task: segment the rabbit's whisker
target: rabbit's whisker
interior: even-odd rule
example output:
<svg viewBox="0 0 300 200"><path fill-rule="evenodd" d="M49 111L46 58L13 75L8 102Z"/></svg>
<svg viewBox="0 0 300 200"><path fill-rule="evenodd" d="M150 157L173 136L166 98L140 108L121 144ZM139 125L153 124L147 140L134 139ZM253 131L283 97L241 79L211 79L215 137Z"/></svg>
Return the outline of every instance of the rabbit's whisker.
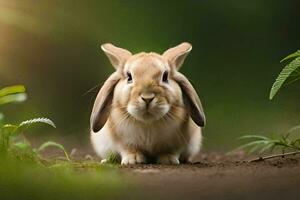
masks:
<svg viewBox="0 0 300 200"><path fill-rule="evenodd" d="M81 95L81 97L85 96L90 93L97 89L98 88L100 88L100 84L98 84L89 89Z"/></svg>
<svg viewBox="0 0 300 200"><path fill-rule="evenodd" d="M113 126L111 128L113 129L118 126L120 126L123 122L127 122L125 121L131 116L127 113L126 112L123 118L120 118L122 119L117 122L119 123L113 123Z"/></svg>

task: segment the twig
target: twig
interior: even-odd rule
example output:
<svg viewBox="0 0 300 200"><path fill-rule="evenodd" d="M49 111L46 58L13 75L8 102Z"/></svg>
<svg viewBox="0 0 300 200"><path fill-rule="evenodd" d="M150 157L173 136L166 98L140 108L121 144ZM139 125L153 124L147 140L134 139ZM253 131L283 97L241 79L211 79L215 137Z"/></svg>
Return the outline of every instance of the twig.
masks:
<svg viewBox="0 0 300 200"><path fill-rule="evenodd" d="M247 161L250 162L256 162L263 161L269 159L270 159L278 157L282 157L291 155L295 155L300 154L300 151L293 151L295 152L284 153L272 155L263 157L261 157Z"/></svg>

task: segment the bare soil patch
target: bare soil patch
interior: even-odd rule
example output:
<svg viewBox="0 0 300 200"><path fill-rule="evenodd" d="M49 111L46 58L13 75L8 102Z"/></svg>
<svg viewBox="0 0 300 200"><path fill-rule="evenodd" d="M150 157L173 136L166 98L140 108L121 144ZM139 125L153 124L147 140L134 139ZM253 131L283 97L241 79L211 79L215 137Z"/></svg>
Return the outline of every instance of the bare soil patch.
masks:
<svg viewBox="0 0 300 200"><path fill-rule="evenodd" d="M133 199L202 199L206 198L211 199L300 199L300 157L279 158L271 160L253 163L242 162L240 156L226 156L219 154L206 154L198 157L199 161L194 164L184 164L177 166L151 165L144 165L122 166L121 170L134 185L127 188L126 198Z"/></svg>

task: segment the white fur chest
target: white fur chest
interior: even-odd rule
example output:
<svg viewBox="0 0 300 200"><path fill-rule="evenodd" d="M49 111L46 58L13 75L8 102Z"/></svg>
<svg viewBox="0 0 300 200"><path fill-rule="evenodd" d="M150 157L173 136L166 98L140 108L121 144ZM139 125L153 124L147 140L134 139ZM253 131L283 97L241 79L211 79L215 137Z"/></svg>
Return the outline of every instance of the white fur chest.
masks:
<svg viewBox="0 0 300 200"><path fill-rule="evenodd" d="M142 151L150 153L156 153L160 151L176 151L180 149L184 143L184 139L179 126L175 121L169 121L164 123L160 122L153 123L149 124L142 124L137 122L133 122L129 120L122 123L115 129L116 133L125 145L132 146L136 147Z"/></svg>

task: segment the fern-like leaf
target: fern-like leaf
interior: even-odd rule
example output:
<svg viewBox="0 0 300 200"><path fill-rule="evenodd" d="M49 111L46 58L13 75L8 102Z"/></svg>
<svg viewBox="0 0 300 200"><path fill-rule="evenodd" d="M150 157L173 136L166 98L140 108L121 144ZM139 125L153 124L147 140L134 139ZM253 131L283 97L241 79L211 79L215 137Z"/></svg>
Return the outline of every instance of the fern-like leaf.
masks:
<svg viewBox="0 0 300 200"><path fill-rule="evenodd" d="M47 118L35 118L33 119L32 119L24 121L18 125L20 126L18 127L21 127L34 124L38 123L42 123L47 124L55 128L56 128L56 124L55 126L54 122Z"/></svg>
<svg viewBox="0 0 300 200"><path fill-rule="evenodd" d="M295 57L299 57L300 55L300 50L296 51L296 52L289 55L282 59L280 62L283 62L287 60Z"/></svg>
<svg viewBox="0 0 300 200"><path fill-rule="evenodd" d="M271 89L269 97L271 101L273 98L278 92L286 81L291 75L292 73L297 71L297 70L300 66L300 50L298 50L298 51L288 56L281 61L284 61L288 59L296 57L296 58L287 65L285 66L276 79ZM299 79L299 76L293 80L294 81Z"/></svg>

